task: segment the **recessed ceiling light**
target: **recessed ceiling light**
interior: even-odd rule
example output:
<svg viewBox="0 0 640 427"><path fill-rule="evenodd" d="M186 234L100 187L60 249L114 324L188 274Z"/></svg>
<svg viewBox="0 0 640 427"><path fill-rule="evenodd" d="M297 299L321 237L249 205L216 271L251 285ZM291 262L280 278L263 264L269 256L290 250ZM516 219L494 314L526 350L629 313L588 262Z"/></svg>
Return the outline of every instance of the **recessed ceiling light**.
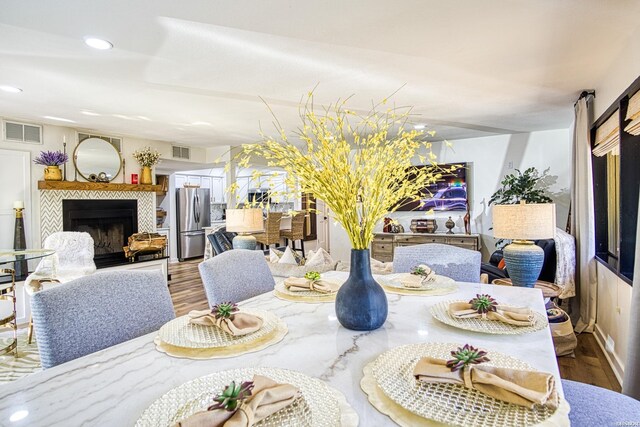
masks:
<svg viewBox="0 0 640 427"><path fill-rule="evenodd" d="M113 48L113 44L107 40L93 37L86 37L84 40L86 45L99 50L108 50Z"/></svg>
<svg viewBox="0 0 640 427"><path fill-rule="evenodd" d="M75 123L75 121L69 119L52 116L43 116L43 118L51 120L60 121L62 122Z"/></svg>
<svg viewBox="0 0 640 427"><path fill-rule="evenodd" d="M19 93L23 91L22 89L17 87L6 85L0 85L0 90L11 93Z"/></svg>
<svg viewBox="0 0 640 427"><path fill-rule="evenodd" d="M419 130L425 129L426 125L424 124L416 124L415 126L414 124L414 129Z"/></svg>
<svg viewBox="0 0 640 427"><path fill-rule="evenodd" d="M81 111L82 114L89 116L100 116L100 114L92 111L88 111L84 110L86 111Z"/></svg>

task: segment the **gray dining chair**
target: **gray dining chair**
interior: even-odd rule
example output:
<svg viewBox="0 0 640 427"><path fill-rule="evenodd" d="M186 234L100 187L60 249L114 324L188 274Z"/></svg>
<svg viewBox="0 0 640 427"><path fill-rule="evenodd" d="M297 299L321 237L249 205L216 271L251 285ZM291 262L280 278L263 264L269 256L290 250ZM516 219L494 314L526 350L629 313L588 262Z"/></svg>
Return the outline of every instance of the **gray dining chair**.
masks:
<svg viewBox="0 0 640 427"><path fill-rule="evenodd" d="M572 426L614 426L631 425L640 421L640 401L633 398L613 391L587 384L568 380L562 380L562 386L565 397L570 406L569 420Z"/></svg>
<svg viewBox="0 0 640 427"><path fill-rule="evenodd" d="M149 271L113 271L98 273L71 281L62 286L35 293L31 300L33 317L42 367L46 369L123 342L157 330L165 323L175 317L172 301L162 273Z"/></svg>
<svg viewBox="0 0 640 427"><path fill-rule="evenodd" d="M274 290L275 282L262 251L254 251L242 249L233 249L220 254L199 264L198 266L208 301L211 306L221 302L238 302L269 291Z"/></svg>
<svg viewBox="0 0 640 427"><path fill-rule="evenodd" d="M430 267L439 275L448 277L456 281L465 282L472 282L476 283L480 282L481 252L443 244L430 243L410 246L398 247L394 249L393 267L394 273L405 273L410 272L413 267L420 264L424 264Z"/></svg>

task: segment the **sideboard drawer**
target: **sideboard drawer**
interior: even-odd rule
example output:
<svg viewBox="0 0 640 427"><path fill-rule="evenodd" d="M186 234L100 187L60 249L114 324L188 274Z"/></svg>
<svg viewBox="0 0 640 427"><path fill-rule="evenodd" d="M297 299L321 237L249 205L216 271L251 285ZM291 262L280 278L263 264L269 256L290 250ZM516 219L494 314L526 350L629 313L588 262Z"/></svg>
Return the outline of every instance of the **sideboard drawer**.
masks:
<svg viewBox="0 0 640 427"><path fill-rule="evenodd" d="M443 236L435 235L424 234L426 235L414 236L398 236L396 239L397 244L400 246L412 245L428 243L445 243L447 239Z"/></svg>
<svg viewBox="0 0 640 427"><path fill-rule="evenodd" d="M372 252L380 254L387 254L391 255L393 251L393 244L391 243L378 243L376 240L372 245Z"/></svg>
<svg viewBox="0 0 640 427"><path fill-rule="evenodd" d="M478 249L477 240L476 238L454 237L448 237L446 241L447 244L459 247L468 248L466 249L476 250Z"/></svg>
<svg viewBox="0 0 640 427"><path fill-rule="evenodd" d="M375 234L374 237L374 243L383 242L393 242L394 238L395 237L391 235Z"/></svg>

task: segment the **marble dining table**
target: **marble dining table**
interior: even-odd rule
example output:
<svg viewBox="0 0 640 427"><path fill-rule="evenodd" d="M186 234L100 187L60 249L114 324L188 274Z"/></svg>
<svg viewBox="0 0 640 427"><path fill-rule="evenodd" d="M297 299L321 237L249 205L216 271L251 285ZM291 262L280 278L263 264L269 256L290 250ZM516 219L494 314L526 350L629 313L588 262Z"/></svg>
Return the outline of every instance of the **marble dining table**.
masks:
<svg viewBox="0 0 640 427"><path fill-rule="evenodd" d="M555 375L559 394L562 395L560 378L549 328L521 335L490 335L457 329L439 322L430 315L429 307L436 303L453 299L469 299L479 293L488 293L503 303L529 307L541 313L546 313L541 290L473 283L459 283L457 293L441 296L422 296L387 294L389 305L388 317L384 326L374 331L360 332L346 329L337 322L333 303L304 303L280 300L269 292L243 302L239 306L273 311L287 323L289 331L282 341L261 351L225 359L195 360L174 358L156 350L153 340L157 333L151 333L61 365L0 386L0 426L132 426L147 407L169 390L192 379L222 370L245 367L273 367L295 370L320 379L342 392L359 416L360 426L378 426L395 425L392 420L375 409L368 401L360 386L364 366L388 349L406 344L429 342L468 343L490 351L498 351L526 361L535 369ZM330 272L322 276L341 280L346 280L346 273Z"/></svg>

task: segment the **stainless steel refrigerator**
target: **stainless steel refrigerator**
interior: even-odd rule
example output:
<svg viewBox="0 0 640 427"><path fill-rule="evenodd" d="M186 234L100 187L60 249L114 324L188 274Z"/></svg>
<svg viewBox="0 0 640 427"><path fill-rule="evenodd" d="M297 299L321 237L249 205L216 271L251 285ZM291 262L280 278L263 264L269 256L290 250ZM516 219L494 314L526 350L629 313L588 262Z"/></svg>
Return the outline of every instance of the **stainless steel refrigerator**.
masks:
<svg viewBox="0 0 640 427"><path fill-rule="evenodd" d="M203 256L205 247L205 234L204 227L210 227L210 190L197 188L181 188L176 190L176 199L178 235L178 257L180 261L185 259Z"/></svg>

